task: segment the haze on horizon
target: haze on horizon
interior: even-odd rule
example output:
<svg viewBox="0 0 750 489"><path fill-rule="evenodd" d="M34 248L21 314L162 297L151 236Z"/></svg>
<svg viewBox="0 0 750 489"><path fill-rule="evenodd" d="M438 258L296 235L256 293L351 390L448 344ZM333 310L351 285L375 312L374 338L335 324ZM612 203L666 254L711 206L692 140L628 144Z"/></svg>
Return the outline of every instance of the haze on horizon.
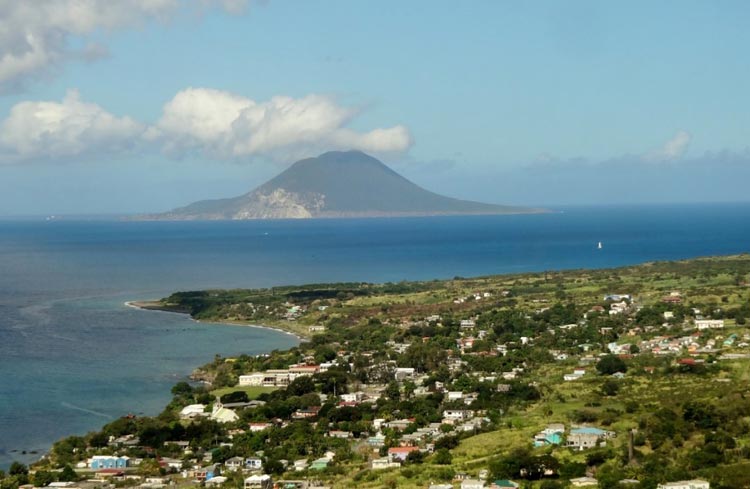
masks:
<svg viewBox="0 0 750 489"><path fill-rule="evenodd" d="M40 0L33 2L0 1L0 215L162 212L197 200L235 196L253 189L301 158L333 150L357 149L370 153L422 187L453 197L507 205L544 206L590 204L747 201L750 176L750 96L749 33L744 25L750 10L748 2L638 1L618 4L598 1L354 2L347 1L151 0Z"/></svg>

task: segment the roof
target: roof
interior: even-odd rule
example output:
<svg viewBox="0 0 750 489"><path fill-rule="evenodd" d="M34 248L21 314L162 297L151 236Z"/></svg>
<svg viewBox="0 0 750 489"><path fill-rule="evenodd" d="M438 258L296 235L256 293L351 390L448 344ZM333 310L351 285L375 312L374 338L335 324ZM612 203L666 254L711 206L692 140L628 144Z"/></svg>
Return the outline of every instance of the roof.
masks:
<svg viewBox="0 0 750 489"><path fill-rule="evenodd" d="M598 428L592 427L581 427L577 428L571 429L571 433L576 434L584 434L603 435L607 432Z"/></svg>
<svg viewBox="0 0 750 489"><path fill-rule="evenodd" d="M413 446L409 446L405 447L397 447L389 448L388 452L391 453L409 453L414 451L419 450L419 447Z"/></svg>
<svg viewBox="0 0 750 489"><path fill-rule="evenodd" d="M245 479L245 482L261 482L267 480L271 478L270 476L266 474L261 474L263 475L253 475Z"/></svg>
<svg viewBox="0 0 750 489"><path fill-rule="evenodd" d="M518 484L512 481L508 480L497 480L493 482L494 485L500 488L518 488L519 486Z"/></svg>

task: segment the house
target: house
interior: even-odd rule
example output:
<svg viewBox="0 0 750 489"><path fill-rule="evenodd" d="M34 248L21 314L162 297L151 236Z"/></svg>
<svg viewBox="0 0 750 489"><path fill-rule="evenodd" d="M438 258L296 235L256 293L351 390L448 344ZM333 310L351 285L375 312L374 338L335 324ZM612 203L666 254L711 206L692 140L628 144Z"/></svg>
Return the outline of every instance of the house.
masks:
<svg viewBox="0 0 750 489"><path fill-rule="evenodd" d="M700 480L687 480L683 481L670 482L657 485L657 489L710 489L710 484L708 481Z"/></svg>
<svg viewBox="0 0 750 489"><path fill-rule="evenodd" d="M330 437L344 439L349 439L353 437L353 436L352 432L346 431L334 430L332 430L328 432L328 436Z"/></svg>
<svg viewBox="0 0 750 489"><path fill-rule="evenodd" d="M450 391L446 393L447 402L460 400L463 398L463 392L459 391Z"/></svg>
<svg viewBox="0 0 750 489"><path fill-rule="evenodd" d="M296 411L292 414L292 418L296 420L309 419L317 416L321 406L313 406L305 409L300 409Z"/></svg>
<svg viewBox="0 0 750 489"><path fill-rule="evenodd" d="M403 431L410 425L414 422L414 420L408 419L399 419L401 420L396 420L383 423L382 426L399 431Z"/></svg>
<svg viewBox="0 0 750 489"><path fill-rule="evenodd" d="M193 471L189 472L190 476L200 481L204 481L209 480L213 478L216 471L217 463L209 466L195 469Z"/></svg>
<svg viewBox="0 0 750 489"><path fill-rule="evenodd" d="M474 345L475 339L474 337L465 337L463 338L456 339L457 347L463 351L472 349Z"/></svg>
<svg viewBox="0 0 750 489"><path fill-rule="evenodd" d="M249 374L239 376L239 386L262 386L265 378L267 374L260 372Z"/></svg>
<svg viewBox="0 0 750 489"><path fill-rule="evenodd" d="M383 434L379 433L374 436L368 438L367 441L368 445L372 447L381 447L385 445L385 442L386 438Z"/></svg>
<svg viewBox="0 0 750 489"><path fill-rule="evenodd" d="M319 373L320 369L319 365L295 364L297 365L291 365L288 370L289 374L289 378L290 382L294 380L299 377L307 376L311 376L317 373Z"/></svg>
<svg viewBox="0 0 750 489"><path fill-rule="evenodd" d="M358 403L363 401L365 397L364 392L358 390L358 392L343 394L340 397L342 402L353 403Z"/></svg>
<svg viewBox="0 0 750 489"><path fill-rule="evenodd" d="M571 430L565 445L580 450L597 447L604 443L604 440L615 436L615 433L591 427L578 427Z"/></svg>
<svg viewBox="0 0 750 489"><path fill-rule="evenodd" d="M120 469L130 467L130 458L126 456L119 457L117 456L112 456L98 455L92 457L89 463L89 467L93 470L112 469Z"/></svg>
<svg viewBox="0 0 750 489"><path fill-rule="evenodd" d="M272 480L270 476L266 474L260 475L253 475L245 479L243 487L245 489L273 489L273 484Z"/></svg>
<svg viewBox="0 0 750 489"><path fill-rule="evenodd" d="M181 459L165 457L161 457L159 460L159 464L161 468L179 470L183 467L183 462Z"/></svg>
<svg viewBox="0 0 750 489"><path fill-rule="evenodd" d="M193 404L185 407L181 410L179 415L181 419L193 419L199 417L207 416L207 413L205 411L206 406L202 404Z"/></svg>
<svg viewBox="0 0 750 489"><path fill-rule="evenodd" d="M389 457L378 458L373 460L370 467L374 470L383 470L393 468L397 468L401 466L401 462L397 461L391 461Z"/></svg>
<svg viewBox="0 0 750 489"><path fill-rule="evenodd" d="M331 461L331 459L329 458L324 457L315 460L311 463L310 468L312 470L322 470L326 468L327 468Z"/></svg>
<svg viewBox="0 0 750 489"><path fill-rule="evenodd" d="M397 460L402 462L406 460L407 456L411 453L419 450L419 448L414 446L410 446L406 447L393 447L388 449L388 456L391 461L395 461Z"/></svg>
<svg viewBox="0 0 750 489"><path fill-rule="evenodd" d="M307 459L301 459L297 460L293 463L294 471L303 471L307 469L308 465Z"/></svg>
<svg viewBox="0 0 750 489"><path fill-rule="evenodd" d="M560 423L555 423L549 425L534 437L534 446L560 445L562 442L565 429L565 425Z"/></svg>
<svg viewBox="0 0 750 489"><path fill-rule="evenodd" d="M474 320L470 319L465 319L467 320L461 320L460 325L460 329L465 330L470 330L475 328L476 324Z"/></svg>
<svg viewBox="0 0 750 489"><path fill-rule="evenodd" d="M244 467L248 470L261 470L263 466L262 459L257 457L251 457L244 460Z"/></svg>
<svg viewBox="0 0 750 489"><path fill-rule="evenodd" d="M584 476L586 477L581 477L569 480L572 487L598 487L598 482L596 478L590 477Z"/></svg>
<svg viewBox="0 0 750 489"><path fill-rule="evenodd" d="M217 487L223 485L228 479L227 477L221 476L217 476L210 479L205 482L206 487Z"/></svg>
<svg viewBox="0 0 750 489"><path fill-rule="evenodd" d="M452 424L456 421L464 421L470 419L474 416L474 412L471 410L443 410L443 421L449 424Z"/></svg>
<svg viewBox="0 0 750 489"><path fill-rule="evenodd" d="M695 319L695 326L698 330L715 329L724 329L724 320L720 319L721 320L697 319Z"/></svg>
<svg viewBox="0 0 750 489"><path fill-rule="evenodd" d="M399 381L408 380L413 378L415 374L415 368L396 368L395 373L395 380Z"/></svg>
<svg viewBox="0 0 750 489"><path fill-rule="evenodd" d="M241 457L233 457L228 459L224 463L225 467L229 470L233 471L240 470L244 468L244 459Z"/></svg>
<svg viewBox="0 0 750 489"><path fill-rule="evenodd" d="M249 428L251 432L256 432L263 431L272 427L272 423L257 422L255 423L249 423Z"/></svg>

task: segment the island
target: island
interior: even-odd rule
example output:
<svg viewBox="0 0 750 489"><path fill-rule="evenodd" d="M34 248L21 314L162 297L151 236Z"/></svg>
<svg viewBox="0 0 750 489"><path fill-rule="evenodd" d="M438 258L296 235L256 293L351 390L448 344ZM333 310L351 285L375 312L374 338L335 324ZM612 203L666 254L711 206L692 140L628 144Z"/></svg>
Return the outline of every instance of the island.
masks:
<svg viewBox="0 0 750 489"><path fill-rule="evenodd" d="M268 219L346 218L392 217L450 215L528 214L549 212L543 209L483 203L447 197L424 189L400 175L379 160L360 151L333 151L298 161L272 179L246 194L233 198L199 201L168 212L136 216L132 219L141 220L245 220Z"/></svg>
<svg viewBox="0 0 750 489"><path fill-rule="evenodd" d="M330 488L555 488L578 487L627 488L738 488L750 486L750 329L750 254L645 264L612 269L558 271L419 282L314 284L249 290L184 291L142 306L190 314L194 319L278 327L308 339L295 348L254 356L218 357L172 388L173 399L157 417L125 416L92 433L60 440L42 460L29 468L16 463L0 479L3 489L25 484L85 487L125 487Z"/></svg>

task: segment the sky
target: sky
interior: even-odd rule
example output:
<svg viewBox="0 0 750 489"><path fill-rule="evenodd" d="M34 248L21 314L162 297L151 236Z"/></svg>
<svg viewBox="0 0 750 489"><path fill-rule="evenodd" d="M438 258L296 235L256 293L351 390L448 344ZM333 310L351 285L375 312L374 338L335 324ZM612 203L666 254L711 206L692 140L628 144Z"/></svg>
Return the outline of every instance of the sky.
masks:
<svg viewBox="0 0 750 489"><path fill-rule="evenodd" d="M422 187L455 197L504 204L554 206L594 204L750 201L750 95L750 31L746 27L750 3L743 1L516 1L184 0L0 0L0 215L130 213L163 211L201 199L235 196L247 192L301 158L339 149L359 149L374 155Z"/></svg>

